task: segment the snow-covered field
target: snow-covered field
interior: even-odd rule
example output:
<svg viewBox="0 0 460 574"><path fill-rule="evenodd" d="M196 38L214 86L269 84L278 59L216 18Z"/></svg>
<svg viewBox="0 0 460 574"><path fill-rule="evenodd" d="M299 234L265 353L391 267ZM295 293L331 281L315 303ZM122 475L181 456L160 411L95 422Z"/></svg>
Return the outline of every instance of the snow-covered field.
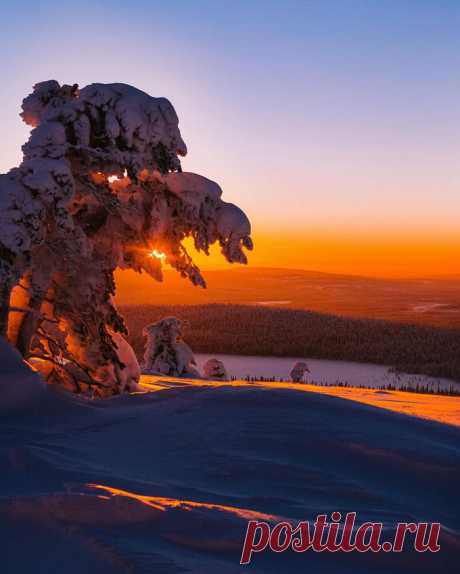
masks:
<svg viewBox="0 0 460 574"><path fill-rule="evenodd" d="M214 357L222 361L225 365L229 375L241 380L247 377L266 378L275 377L279 379L289 380L291 369L297 361L306 361L311 372L306 380L319 384L327 384L346 383L352 386L378 387L391 385L397 388L423 386L444 389L454 388L460 390L460 384L448 379L418 375L391 372L389 367L371 364L329 360L322 360L303 358L266 357L214 354L195 354L200 373L204 364L208 359Z"/></svg>
<svg viewBox="0 0 460 574"><path fill-rule="evenodd" d="M286 517L295 521L315 518L318 513L357 511L360 520L382 521L388 529L397 521L438 521L442 522L441 551L436 554L313 553L257 554L248 570L261 573L322 572L344 573L457 572L460 543L460 504L457 493L460 482L460 428L397 413L327 394L289 385L226 385L144 378L146 393L92 402L45 388L0 341L0 524L2 572L17 574L87 574L127 572L168 574L182 572L221 574L242 572L239 561L246 523L250 517Z"/></svg>

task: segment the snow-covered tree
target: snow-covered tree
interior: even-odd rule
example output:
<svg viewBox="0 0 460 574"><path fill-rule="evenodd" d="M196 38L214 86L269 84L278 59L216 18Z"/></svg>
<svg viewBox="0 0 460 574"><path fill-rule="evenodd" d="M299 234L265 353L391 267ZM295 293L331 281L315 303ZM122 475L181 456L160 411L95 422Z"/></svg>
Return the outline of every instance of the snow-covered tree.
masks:
<svg viewBox="0 0 460 574"><path fill-rule="evenodd" d="M298 361L300 362L296 362L290 374L292 382L305 382L305 380L307 373L311 373L306 363L302 361Z"/></svg>
<svg viewBox="0 0 460 574"><path fill-rule="evenodd" d="M112 300L115 291L114 272L117 267L148 273L156 280L162 280L161 265L164 260L195 285L205 286L204 278L183 245L184 238L191 237L197 250L207 253L211 244L218 242L228 262L246 263L245 249L252 249L249 220L238 207L222 200L220 186L202 176L182 172L179 156L186 154L175 110L166 98L154 98L135 88L122 84L92 84L82 89L49 81L35 85L33 92L23 102L22 118L32 129L29 140L23 147L24 156L21 165L0 177L0 335L6 336L49 380L90 395L105 396L129 390L135 382L138 365L125 339L126 327Z"/></svg>
<svg viewBox="0 0 460 574"><path fill-rule="evenodd" d="M168 317L149 325L144 328L143 333L147 338L144 359L143 371L147 374L160 374L172 376L198 377L199 373L196 367L196 362L192 350L182 339L182 325L180 320L174 317Z"/></svg>
<svg viewBox="0 0 460 574"><path fill-rule="evenodd" d="M223 362L217 359L214 358L207 360L203 367L203 372L204 376L208 379L215 380L228 381L228 376Z"/></svg>

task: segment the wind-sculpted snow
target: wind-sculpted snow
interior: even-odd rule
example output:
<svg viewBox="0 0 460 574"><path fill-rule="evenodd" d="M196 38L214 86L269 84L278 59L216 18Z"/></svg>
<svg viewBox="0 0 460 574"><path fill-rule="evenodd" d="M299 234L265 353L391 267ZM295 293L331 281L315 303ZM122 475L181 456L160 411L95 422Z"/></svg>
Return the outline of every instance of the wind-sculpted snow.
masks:
<svg viewBox="0 0 460 574"><path fill-rule="evenodd" d="M92 84L82 89L49 81L37 84L23 103L22 118L33 128L28 141L23 147L24 159L19 167L0 177L0 335L6 336L49 381L92 396L104 396L135 389L138 366L134 355L123 351L127 343L121 340L128 332L111 299L115 292L114 271L118 268L129 268L162 281L162 260L196 285L205 287L205 281L182 242L191 236L197 250L208 253L210 245L219 242L224 257L230 262L247 263L245 250L252 249L249 220L237 206L222 200L222 191L217 184L199 175L181 172L180 156L188 152L180 133L176 112L167 99L154 97L125 84Z"/></svg>
<svg viewBox="0 0 460 574"><path fill-rule="evenodd" d="M91 401L48 388L18 417L0 416L0 529L3 571L18 574L64 572L69 574L129 572L167 574L182 572L205 574L241 572L240 558L248 520L275 522L313 520L319 513L357 511L359 521L383 522L385 533L392 533L396 522L441 521L440 552L419 554L408 549L400 554L344 552L262 552L254 555L250 571L265 574L308 572L375 574L455 573L458 569L460 510L458 498L460 429L305 390L306 385L286 386L235 384L195 380L185 385L183 380L151 377L158 391L113 397L106 401ZM24 370L15 363L7 378L17 388L24 379Z"/></svg>
<svg viewBox="0 0 460 574"><path fill-rule="evenodd" d="M7 341L0 337L0 418L4 417L11 414L20 412L32 405L37 404L43 397L45 390L45 382L24 363L19 353L9 345Z"/></svg>

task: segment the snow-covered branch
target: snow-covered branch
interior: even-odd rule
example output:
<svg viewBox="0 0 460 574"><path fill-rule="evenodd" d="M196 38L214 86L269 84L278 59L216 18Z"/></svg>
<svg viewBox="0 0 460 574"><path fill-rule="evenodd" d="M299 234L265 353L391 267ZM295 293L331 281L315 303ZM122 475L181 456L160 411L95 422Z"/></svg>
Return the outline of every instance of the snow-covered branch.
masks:
<svg viewBox="0 0 460 574"><path fill-rule="evenodd" d="M67 385L64 373L78 367L85 375L80 391L104 396L133 388L139 369L133 353L126 352L126 327L112 300L115 291L114 272L119 267L147 273L157 280L162 280L161 266L164 260L195 285L205 286L204 278L182 242L191 236L197 250L207 253L212 243L218 243L228 262L247 263L245 250L252 249L249 220L238 207L221 199L222 191L217 184L199 175L181 172L180 157L188 151L180 134L176 112L167 99L154 97L125 84L93 84L79 90L77 85L61 86L55 80L36 84L33 91L23 102L22 118L33 128L28 141L23 147L24 158L20 166L0 176L0 335L6 336L27 357L42 347L50 357L61 352L60 374L53 370L53 379ZM20 307L31 312L13 314L12 307Z"/></svg>

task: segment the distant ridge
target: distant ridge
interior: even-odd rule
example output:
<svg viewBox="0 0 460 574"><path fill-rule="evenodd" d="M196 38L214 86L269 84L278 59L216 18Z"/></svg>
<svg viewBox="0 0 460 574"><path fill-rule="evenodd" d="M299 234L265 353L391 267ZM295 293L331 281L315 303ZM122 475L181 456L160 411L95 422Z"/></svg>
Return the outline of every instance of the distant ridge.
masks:
<svg viewBox="0 0 460 574"><path fill-rule="evenodd" d="M148 276L127 272L117 272L117 290L116 303L121 304L193 305L202 304L231 304L260 305L304 309L350 317L359 317L460 328L460 278L383 279L363 276L336 274L310 270L261 267L238 267L229 269L209 270L204 273L208 289L194 287L173 270L165 270L163 283L158 283Z"/></svg>

